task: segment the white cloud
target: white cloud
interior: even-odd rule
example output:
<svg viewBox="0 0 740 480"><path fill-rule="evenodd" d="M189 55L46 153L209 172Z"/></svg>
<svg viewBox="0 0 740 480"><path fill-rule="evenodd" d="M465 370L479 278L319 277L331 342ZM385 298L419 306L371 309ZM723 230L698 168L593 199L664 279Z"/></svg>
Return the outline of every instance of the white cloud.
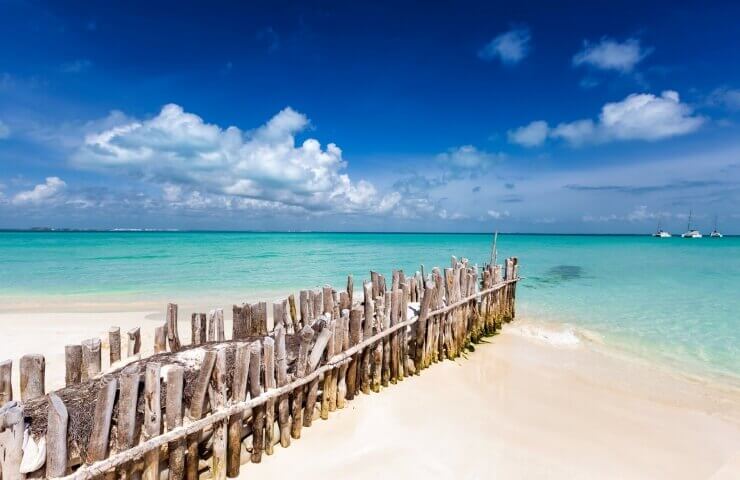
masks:
<svg viewBox="0 0 740 480"><path fill-rule="evenodd" d="M730 110L740 110L740 89L732 89L725 87L721 87L716 89L708 96L707 103L712 106L718 106L726 108Z"/></svg>
<svg viewBox="0 0 740 480"><path fill-rule="evenodd" d="M592 43L584 40L584 48L573 57L572 61L575 66L586 65L604 70L615 70L623 73L632 71L637 64L652 52L653 48L643 48L640 44L640 40L635 38L630 38L621 43L618 41L604 36L598 43Z"/></svg>
<svg viewBox="0 0 740 480"><path fill-rule="evenodd" d="M58 177L46 177L45 183L36 185L33 189L17 193L13 198L12 203L16 205L37 205L57 200L61 195L67 184Z"/></svg>
<svg viewBox="0 0 740 480"><path fill-rule="evenodd" d="M442 164L447 167L465 169L473 169L486 168L498 159L503 158L501 154L487 152L479 150L474 145L462 145L464 146L454 147L443 153L438 154L436 158Z"/></svg>
<svg viewBox="0 0 740 480"><path fill-rule="evenodd" d="M165 200L179 201L186 192L239 197L301 207L310 210L329 210L347 212L379 207L378 195L373 185L366 181L352 182L344 170L346 166L341 149L331 142L324 148L317 140L310 138L296 146L295 136L310 124L306 116L289 108L284 109L263 125L251 131L243 131L233 126L226 128L204 122L199 116L186 112L178 105L168 104L155 117L145 120L130 119L119 113L112 124L87 135L83 144L74 154L72 160L75 165L92 170L126 173L150 182L163 184Z"/></svg>
<svg viewBox="0 0 740 480"><path fill-rule="evenodd" d="M653 212L649 212L647 205L640 205L635 208L632 212L628 213L626 217L628 221L642 221L656 219L659 215Z"/></svg>
<svg viewBox="0 0 740 480"><path fill-rule="evenodd" d="M516 28L498 35L494 38L481 49L478 53L479 58L489 61L499 58L503 64L515 64L520 62L528 55L530 48L531 35L528 28Z"/></svg>
<svg viewBox="0 0 740 480"><path fill-rule="evenodd" d="M603 106L598 120L585 119L561 123L554 127L549 127L545 122L537 121L509 132L509 141L527 146L541 145L546 137L564 140L572 145L625 140L635 140L654 141L687 134L694 132L705 122L705 118L694 114L693 109L688 105L681 102L677 92L668 90L657 96L650 94L632 94L621 101L608 103Z"/></svg>
<svg viewBox="0 0 740 480"><path fill-rule="evenodd" d="M5 139L9 137L10 135L10 129L1 119L0 122L0 139Z"/></svg>
<svg viewBox="0 0 740 480"><path fill-rule="evenodd" d="M549 130L547 122L543 121L534 121L527 125L507 132L509 142L518 144L527 147L535 147L543 144L547 138Z"/></svg>
<svg viewBox="0 0 740 480"><path fill-rule="evenodd" d="M495 219L499 219L507 217L511 216L508 210L504 211L490 210L487 211L488 216Z"/></svg>

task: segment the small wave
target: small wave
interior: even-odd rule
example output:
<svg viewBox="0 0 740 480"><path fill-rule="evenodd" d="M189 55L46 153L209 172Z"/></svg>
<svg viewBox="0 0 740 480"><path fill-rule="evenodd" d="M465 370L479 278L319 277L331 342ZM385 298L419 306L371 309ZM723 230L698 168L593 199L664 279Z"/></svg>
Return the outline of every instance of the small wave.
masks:
<svg viewBox="0 0 740 480"><path fill-rule="evenodd" d="M576 347L580 345L585 336L576 331L573 327L568 326L564 326L560 328L525 323L516 326L512 331L524 337L542 341L554 346L567 347Z"/></svg>

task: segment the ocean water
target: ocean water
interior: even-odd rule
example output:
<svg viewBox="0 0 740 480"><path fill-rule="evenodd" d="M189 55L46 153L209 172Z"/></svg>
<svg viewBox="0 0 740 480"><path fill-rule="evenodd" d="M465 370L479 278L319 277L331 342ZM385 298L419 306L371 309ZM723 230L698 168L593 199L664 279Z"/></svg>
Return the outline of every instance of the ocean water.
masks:
<svg viewBox="0 0 740 480"><path fill-rule="evenodd" d="M40 309L59 301L94 303L102 299L126 302L161 301L198 298L219 306L260 296L284 294L328 283L343 287L348 273L354 274L356 287L372 268L387 274L395 267L413 273L423 264L427 272L434 266L447 266L451 255L464 256L481 265L490 258L492 235L467 234L238 233L183 232L67 233L0 232L0 309L7 311L22 303L38 305ZM740 379L740 236L720 239L657 239L646 236L590 236L498 235L498 259L516 254L520 260L520 274L524 277L517 291L519 312L529 318L564 323L597 335L606 343L646 357L700 373Z"/></svg>

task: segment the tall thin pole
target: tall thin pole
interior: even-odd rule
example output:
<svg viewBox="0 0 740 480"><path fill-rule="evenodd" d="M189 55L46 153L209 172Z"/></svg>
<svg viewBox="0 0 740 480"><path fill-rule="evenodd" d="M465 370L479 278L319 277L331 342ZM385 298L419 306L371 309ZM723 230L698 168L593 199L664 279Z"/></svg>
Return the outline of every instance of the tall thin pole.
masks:
<svg viewBox="0 0 740 480"><path fill-rule="evenodd" d="M498 232L496 231L495 233L491 250L490 263L491 265L495 265L497 260L497 238Z"/></svg>

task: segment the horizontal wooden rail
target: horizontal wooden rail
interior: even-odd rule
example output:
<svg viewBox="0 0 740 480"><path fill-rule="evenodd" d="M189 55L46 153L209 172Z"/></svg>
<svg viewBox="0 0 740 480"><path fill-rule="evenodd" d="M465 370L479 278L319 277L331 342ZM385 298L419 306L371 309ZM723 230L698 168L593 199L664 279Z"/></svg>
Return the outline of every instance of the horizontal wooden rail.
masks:
<svg viewBox="0 0 740 480"><path fill-rule="evenodd" d="M167 432L105 459L81 467L73 473L64 477L58 477L67 480L87 480L101 476L115 468L141 457L146 453L209 427L219 422L228 420L231 416L241 414L270 400L275 399L295 389L308 384L330 370L350 361L353 356L368 347L397 331L414 324L419 320L420 316L416 315L410 319L392 326L334 356L323 365L304 377L299 378L284 386L269 390L254 398L236 403L216 411L204 418L173 429ZM517 282L519 277L502 281L493 286L470 295L442 308L429 312L428 317L445 314L455 308L477 299L481 296L497 291L509 284Z"/></svg>

